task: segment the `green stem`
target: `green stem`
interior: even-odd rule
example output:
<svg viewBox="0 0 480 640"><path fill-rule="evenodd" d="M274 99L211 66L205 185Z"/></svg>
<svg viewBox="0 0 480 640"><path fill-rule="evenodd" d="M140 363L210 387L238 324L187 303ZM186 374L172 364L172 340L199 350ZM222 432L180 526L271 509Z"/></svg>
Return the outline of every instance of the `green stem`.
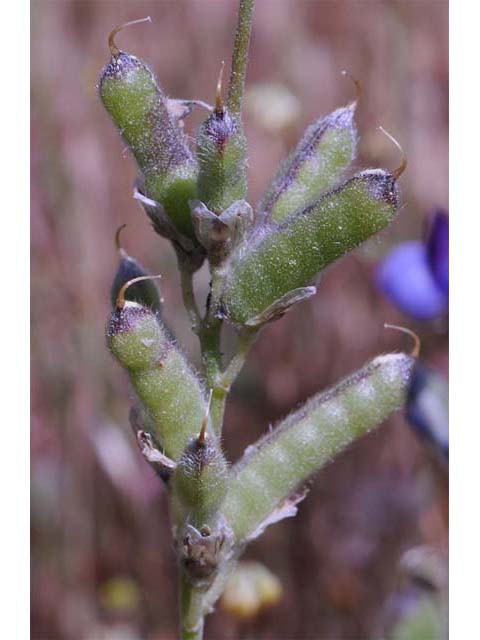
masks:
<svg viewBox="0 0 480 640"><path fill-rule="evenodd" d="M221 339L222 321L218 316L219 305L224 283L225 274L222 269L212 269L211 293L208 311L200 332L201 348L206 380L208 388L212 390L212 395L210 407L210 413L214 431L217 435L221 435L226 401L230 388L243 366L250 348L258 334L258 329L247 329L240 332L237 350L224 371L222 365Z"/></svg>
<svg viewBox="0 0 480 640"><path fill-rule="evenodd" d="M238 344L236 352L232 357L227 367L224 371L220 379L220 386L225 389L228 394L231 386L239 374L245 362L247 356L251 347L257 338L259 331L258 329L245 329L239 336Z"/></svg>
<svg viewBox="0 0 480 640"><path fill-rule="evenodd" d="M226 396L221 389L218 389L218 383L222 370L221 336L223 320L218 317L219 308L225 274L223 269L212 269L211 276L212 276L209 302L206 316L199 334L205 375L208 388L212 390L212 397L210 411L212 423L215 433L220 434L223 422L223 409Z"/></svg>
<svg viewBox="0 0 480 640"><path fill-rule="evenodd" d="M195 333L198 333L201 320L200 313L195 298L193 283L193 273L184 263L179 261L179 267L181 278L181 286L183 301L191 323L192 329Z"/></svg>
<svg viewBox="0 0 480 640"><path fill-rule="evenodd" d="M204 620L204 608L203 604L204 596L204 592L197 589L190 584L182 572L180 578L180 634L181 640L202 640L203 636Z"/></svg>
<svg viewBox="0 0 480 640"><path fill-rule="evenodd" d="M232 59L230 80L228 92L227 104L228 108L232 114L240 115L242 106L242 102L244 91L247 63L252 21L254 0L240 0L233 54Z"/></svg>

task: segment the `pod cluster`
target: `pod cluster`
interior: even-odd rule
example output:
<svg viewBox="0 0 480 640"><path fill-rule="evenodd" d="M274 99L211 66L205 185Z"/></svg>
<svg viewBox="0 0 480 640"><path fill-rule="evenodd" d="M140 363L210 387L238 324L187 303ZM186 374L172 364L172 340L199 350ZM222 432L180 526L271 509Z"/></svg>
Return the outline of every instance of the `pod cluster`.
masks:
<svg viewBox="0 0 480 640"><path fill-rule="evenodd" d="M358 136L354 119L357 100L314 122L280 167L254 211L247 201L247 151L240 110L223 103L219 81L215 104L197 132L195 150L191 150L182 122L189 112L188 101L171 101L164 93L147 63L118 49L112 40L117 28L110 37L111 58L99 81L100 98L139 166L135 197L141 202L156 231L172 241L181 265L193 272L206 258L215 277L215 321L224 318L245 333L283 315L290 307L316 293L312 284L322 270L388 225L397 213L399 200L397 181L406 164L391 172L373 168L349 176L349 168L356 155ZM148 430L160 453L148 442L148 456L154 461L167 461L171 513L183 567L199 581L210 579L216 569L219 551L230 534L242 542L259 530L278 507L282 516L293 514L295 500L279 508L298 486L351 441L377 424L402 403L413 358L400 354L380 357L327 393L318 395L285 421L230 471L210 421L203 384L163 321L161 298L146 269L118 246L121 260L111 291L113 310L107 326L108 348L128 374ZM203 322L212 320L208 312Z"/></svg>

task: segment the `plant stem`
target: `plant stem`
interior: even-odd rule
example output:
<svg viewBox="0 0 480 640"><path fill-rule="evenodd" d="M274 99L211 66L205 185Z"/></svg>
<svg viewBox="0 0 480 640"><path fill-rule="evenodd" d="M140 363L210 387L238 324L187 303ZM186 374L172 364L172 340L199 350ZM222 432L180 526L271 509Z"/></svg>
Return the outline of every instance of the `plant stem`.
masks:
<svg viewBox="0 0 480 640"><path fill-rule="evenodd" d="M232 357L227 367L222 374L220 381L220 386L225 389L228 394L231 386L239 374L244 364L249 351L256 339L259 333L258 329L245 329L239 336L237 350Z"/></svg>
<svg viewBox="0 0 480 640"><path fill-rule="evenodd" d="M245 331L240 334L237 349L223 373L219 370L212 387L212 395L210 409L211 418L215 433L220 434L222 427L226 401L228 395L232 384L240 372L245 362L248 353L258 334L258 330L250 330Z"/></svg>
<svg viewBox="0 0 480 640"><path fill-rule="evenodd" d="M220 301L225 274L223 270L212 268L210 294L206 316L203 322L199 333L204 369L208 388L212 390L212 398L210 408L211 419L215 433L221 434L223 420L223 411L222 406L225 401L222 391L217 388L222 369L221 335L223 322L219 315Z"/></svg>
<svg viewBox="0 0 480 640"><path fill-rule="evenodd" d="M202 640L203 636L204 620L203 606L204 592L197 589L188 582L182 571L180 577L180 634L181 640Z"/></svg>
<svg viewBox="0 0 480 640"><path fill-rule="evenodd" d="M192 330L196 333L198 333L201 320L200 313L195 298L193 286L193 272L183 263L179 262L179 267L181 278L181 286L183 301L191 323Z"/></svg>
<svg viewBox="0 0 480 640"><path fill-rule="evenodd" d="M240 115L241 111L244 91L249 46L251 30L254 0L240 0L232 61L227 103L228 108L232 114Z"/></svg>

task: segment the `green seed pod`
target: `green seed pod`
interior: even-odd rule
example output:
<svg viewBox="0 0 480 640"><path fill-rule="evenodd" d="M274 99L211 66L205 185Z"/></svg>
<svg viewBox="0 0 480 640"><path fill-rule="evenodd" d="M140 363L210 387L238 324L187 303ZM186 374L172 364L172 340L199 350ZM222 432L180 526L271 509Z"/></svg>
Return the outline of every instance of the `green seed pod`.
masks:
<svg viewBox="0 0 480 640"><path fill-rule="evenodd" d="M275 308L278 304L281 312L285 312L285 297L289 297L295 290L303 288L321 271L337 259L388 225L395 215L398 206L397 173L388 173L382 170L367 170L355 176L337 189L330 192L298 214L276 227L259 228L255 236L234 256L223 296L223 303L226 314L234 323L252 325L260 324L275 315ZM268 318L264 315L268 309Z"/></svg>
<svg viewBox="0 0 480 640"><path fill-rule="evenodd" d="M306 207L337 184L355 157L358 138L354 120L356 101L339 109L309 126L300 142L280 168L257 208L262 218L279 222L298 211Z"/></svg>
<svg viewBox="0 0 480 640"><path fill-rule="evenodd" d="M125 301L124 291L129 286L128 282L121 290L117 299L116 308L108 322L106 331L108 347L117 360L128 372L133 388L146 409L155 427L155 436L163 448L164 453L170 458L177 459L186 447L190 439L197 431L205 412L205 403L200 381L189 365L184 355L175 344L169 333L152 310L135 302Z"/></svg>
<svg viewBox="0 0 480 640"><path fill-rule="evenodd" d="M117 299L121 288L129 281L141 277L152 276L137 260L127 254L125 250L121 246L119 240L120 232L127 225L123 225L117 230L116 237L116 245L120 258L120 262L111 289L111 299L112 307L115 308ZM158 289L151 279L142 279L129 287L125 294L125 299L136 302L157 312L161 311L161 301Z"/></svg>
<svg viewBox="0 0 480 640"><path fill-rule="evenodd" d="M228 464L220 449L217 439L205 433L206 421L205 419L199 436L191 439L187 447L180 457L172 478L171 489L172 504L176 505L173 510L174 521L184 522L187 517L190 524L198 529L212 524L212 519L225 495L227 487L228 469Z"/></svg>
<svg viewBox="0 0 480 640"><path fill-rule="evenodd" d="M199 168L198 183L198 198L215 214L219 215L234 202L246 198L247 191L246 140L240 118L229 113L228 109L224 106L221 97L221 77L218 84L216 106L212 113L201 126L197 138L197 156Z"/></svg>
<svg viewBox="0 0 480 640"><path fill-rule="evenodd" d="M188 204L188 200L196 197L196 162L188 146L186 137L170 113L166 96L156 82L153 72L143 61L118 49L114 42L114 35L130 22L112 31L109 40L111 59L108 65L103 69L99 84L99 95L105 107L126 143L132 152L142 173L145 195L161 204L179 231L190 238L194 237Z"/></svg>
<svg viewBox="0 0 480 640"><path fill-rule="evenodd" d="M237 541L256 538L266 526L296 513L295 505L303 495L291 497L293 493L318 471L352 442L381 423L404 403L414 362L414 357L401 353L396 353L379 356L329 390L314 396L301 408L290 415L255 445L248 448L243 458L232 468L229 488L221 512L234 531Z"/></svg>

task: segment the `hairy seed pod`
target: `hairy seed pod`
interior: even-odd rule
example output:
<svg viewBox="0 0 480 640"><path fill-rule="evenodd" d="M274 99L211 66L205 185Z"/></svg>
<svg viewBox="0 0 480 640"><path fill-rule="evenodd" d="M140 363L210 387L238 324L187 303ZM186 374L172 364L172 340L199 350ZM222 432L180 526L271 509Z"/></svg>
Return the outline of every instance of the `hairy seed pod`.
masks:
<svg viewBox="0 0 480 640"><path fill-rule="evenodd" d="M197 432L205 411L205 402L200 381L188 363L184 355L174 343L169 333L152 310L135 302L123 301L120 305L117 299L117 308L112 314L106 329L108 347L117 360L128 372L133 388L149 414L155 426L155 436L161 444L166 455L175 460L180 456L192 436Z"/></svg>
<svg viewBox="0 0 480 640"><path fill-rule="evenodd" d="M120 257L120 261L111 289L111 299L112 307L115 308L117 299L121 288L129 281L140 277L144 278L151 275L136 259L127 254L125 250L120 246L119 239L120 232L126 226L124 225L117 230L116 239L117 250ZM154 282L150 279L143 279L129 286L125 294L125 299L136 302L157 312L161 311L161 301L158 289Z"/></svg>
<svg viewBox="0 0 480 640"><path fill-rule="evenodd" d="M198 198L213 212L218 215L228 208L233 202L245 199L247 192L246 140L240 118L231 114L223 104L220 93L221 89L221 81L219 80L216 105L212 113L200 127L197 138L197 156L199 168L198 183Z"/></svg>
<svg viewBox="0 0 480 640"><path fill-rule="evenodd" d="M254 324L264 311L292 291L306 286L321 271L337 259L388 225L395 215L398 205L398 192L394 175L379 169L365 171L356 175L339 188L330 192L295 216L286 220L282 225L261 230L247 243L247 247L234 256L223 296L223 303L227 316L236 324Z"/></svg>
<svg viewBox="0 0 480 640"><path fill-rule="evenodd" d="M338 183L355 157L358 137L354 119L356 101L318 120L308 127L303 137L296 147L281 166L258 206L258 210L262 219L279 222L310 204Z"/></svg>
<svg viewBox="0 0 480 640"><path fill-rule="evenodd" d="M106 109L135 158L141 171L146 196L160 203L179 231L189 237L194 237L188 204L188 200L196 196L196 162L188 146L186 137L170 113L166 96L158 85L151 69L141 60L134 56L117 49L110 37L111 59L102 72L99 84L99 95Z"/></svg>
<svg viewBox="0 0 480 640"><path fill-rule="evenodd" d="M379 356L329 390L314 396L301 408L293 413L256 444L248 448L243 458L232 468L230 484L222 509L222 514L231 525L238 541L256 537L266 525L295 514L285 501L314 474L352 442L378 425L404 403L415 358L402 353L396 353ZM282 512L281 504L286 504L286 510Z"/></svg>
<svg viewBox="0 0 480 640"><path fill-rule="evenodd" d="M192 439L180 457L171 481L171 496L173 507L173 520L185 521L186 516L190 524L199 529L206 525L212 525L211 520L214 516L225 494L227 487L228 465L216 439L211 436L201 436Z"/></svg>

